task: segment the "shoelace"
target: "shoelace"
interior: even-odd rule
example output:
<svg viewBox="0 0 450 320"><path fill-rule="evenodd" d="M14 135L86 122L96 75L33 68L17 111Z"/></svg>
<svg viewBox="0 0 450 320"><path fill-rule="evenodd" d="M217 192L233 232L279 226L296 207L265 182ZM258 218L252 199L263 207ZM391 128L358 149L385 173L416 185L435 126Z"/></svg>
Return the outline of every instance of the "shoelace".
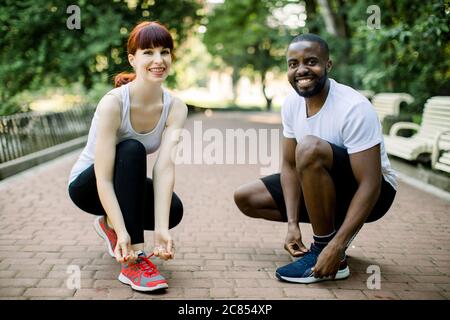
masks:
<svg viewBox="0 0 450 320"><path fill-rule="evenodd" d="M136 265L143 271L145 276L150 276L158 272L156 266L148 259L154 255L152 254L151 254L147 257L146 257L143 255L138 257L138 260L136 261Z"/></svg>
<svg viewBox="0 0 450 320"><path fill-rule="evenodd" d="M317 259L317 254L311 251L305 253L303 257L301 257L298 261L297 259L297 263L306 265L310 265L312 263L316 264L315 263Z"/></svg>
<svg viewBox="0 0 450 320"><path fill-rule="evenodd" d="M298 264L306 266L310 266L314 265L317 261L318 256L320 253L319 249L313 245L312 245L310 249L303 257L296 261ZM345 257L341 262L340 270L342 265L347 263L345 263Z"/></svg>
<svg viewBox="0 0 450 320"><path fill-rule="evenodd" d="M298 260L293 263L301 270L303 269L303 276L310 276L313 272L309 269L316 263L317 259L317 255L314 251L309 251ZM308 268L306 269L303 268Z"/></svg>

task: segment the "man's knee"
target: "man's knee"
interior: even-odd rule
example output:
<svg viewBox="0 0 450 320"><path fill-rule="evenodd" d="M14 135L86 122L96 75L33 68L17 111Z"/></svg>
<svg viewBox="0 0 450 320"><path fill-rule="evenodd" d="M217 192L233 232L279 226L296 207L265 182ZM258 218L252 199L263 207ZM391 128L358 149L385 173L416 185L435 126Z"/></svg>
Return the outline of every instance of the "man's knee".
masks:
<svg viewBox="0 0 450 320"><path fill-rule="evenodd" d="M252 200L252 192L250 192L248 188L244 185L239 187L235 190L234 195L234 200L237 206L241 212L247 216L252 217L257 217L253 209Z"/></svg>
<svg viewBox="0 0 450 320"><path fill-rule="evenodd" d="M303 138L301 142L297 144L295 153L296 165L297 172L300 174L305 170L313 168L319 168L325 166L331 162L329 158L329 153L326 146L327 142L315 136L309 135Z"/></svg>
<svg viewBox="0 0 450 320"><path fill-rule="evenodd" d="M241 186L237 188L234 193L234 200L236 204L241 211L245 213L243 209L247 208L249 205L249 194L247 190L244 186Z"/></svg>

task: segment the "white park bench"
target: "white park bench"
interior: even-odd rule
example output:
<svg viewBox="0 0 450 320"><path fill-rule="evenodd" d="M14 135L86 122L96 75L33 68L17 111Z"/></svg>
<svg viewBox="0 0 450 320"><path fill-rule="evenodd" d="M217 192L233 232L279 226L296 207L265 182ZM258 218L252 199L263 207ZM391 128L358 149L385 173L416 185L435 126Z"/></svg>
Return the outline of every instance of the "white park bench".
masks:
<svg viewBox="0 0 450 320"><path fill-rule="evenodd" d="M399 122L394 124L391 128L388 136L384 136L385 147L387 153L407 160L414 161L418 159L419 155L424 154L431 154L437 138L439 134L450 129L450 96L437 96L429 98L425 104L421 125L408 122ZM397 135L398 131L402 129L412 129L418 132L410 137L401 137ZM439 144L441 148L445 148L450 147L444 139Z"/></svg>
<svg viewBox="0 0 450 320"><path fill-rule="evenodd" d="M414 102L414 98L410 94L406 93L378 93L372 97L371 101L377 113L380 122L383 122L384 117L389 115L393 115L398 116L400 113L400 106L402 102L406 102L408 104Z"/></svg>
<svg viewBox="0 0 450 320"><path fill-rule="evenodd" d="M441 132L436 138L432 154L432 168L436 170L446 171L444 172L450 173L450 130L446 130Z"/></svg>

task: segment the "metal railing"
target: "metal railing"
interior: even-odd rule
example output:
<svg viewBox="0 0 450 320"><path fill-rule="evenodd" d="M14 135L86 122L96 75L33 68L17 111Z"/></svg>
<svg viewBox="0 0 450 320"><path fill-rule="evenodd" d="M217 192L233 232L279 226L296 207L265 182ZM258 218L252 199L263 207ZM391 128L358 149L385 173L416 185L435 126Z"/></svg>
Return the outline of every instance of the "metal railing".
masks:
<svg viewBox="0 0 450 320"><path fill-rule="evenodd" d="M2 163L16 159L26 155L76 138L84 135L88 133L95 107L90 105L78 106L63 112L40 113L34 112L22 113L13 115L0 117L0 163Z"/></svg>

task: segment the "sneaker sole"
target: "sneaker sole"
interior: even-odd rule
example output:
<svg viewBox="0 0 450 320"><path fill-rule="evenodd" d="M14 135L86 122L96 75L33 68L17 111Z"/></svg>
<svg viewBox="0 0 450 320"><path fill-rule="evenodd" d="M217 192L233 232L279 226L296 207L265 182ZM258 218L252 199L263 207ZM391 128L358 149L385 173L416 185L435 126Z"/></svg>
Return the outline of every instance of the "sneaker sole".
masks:
<svg viewBox="0 0 450 320"><path fill-rule="evenodd" d="M332 280L340 280L345 279L350 276L350 271L348 267L348 265L346 268L338 271L335 278L328 277L318 278L313 277L315 276L311 276L304 278L300 278L286 277L279 275L281 274L276 273L276 277L281 280L283 280L289 282L307 284L325 281Z"/></svg>
<svg viewBox="0 0 450 320"><path fill-rule="evenodd" d="M123 283L131 286L133 290L139 291L146 292L159 290L168 288L168 286L166 283L162 283L152 287L144 287L135 285L133 282L121 273L119 274L118 280Z"/></svg>
<svg viewBox="0 0 450 320"><path fill-rule="evenodd" d="M115 256L109 240L106 234L102 229L99 223L99 220L102 218L100 217L99 217L95 219L94 224L94 228L98 235L104 240L105 240L107 246L107 250L110 256L114 258L115 258Z"/></svg>

